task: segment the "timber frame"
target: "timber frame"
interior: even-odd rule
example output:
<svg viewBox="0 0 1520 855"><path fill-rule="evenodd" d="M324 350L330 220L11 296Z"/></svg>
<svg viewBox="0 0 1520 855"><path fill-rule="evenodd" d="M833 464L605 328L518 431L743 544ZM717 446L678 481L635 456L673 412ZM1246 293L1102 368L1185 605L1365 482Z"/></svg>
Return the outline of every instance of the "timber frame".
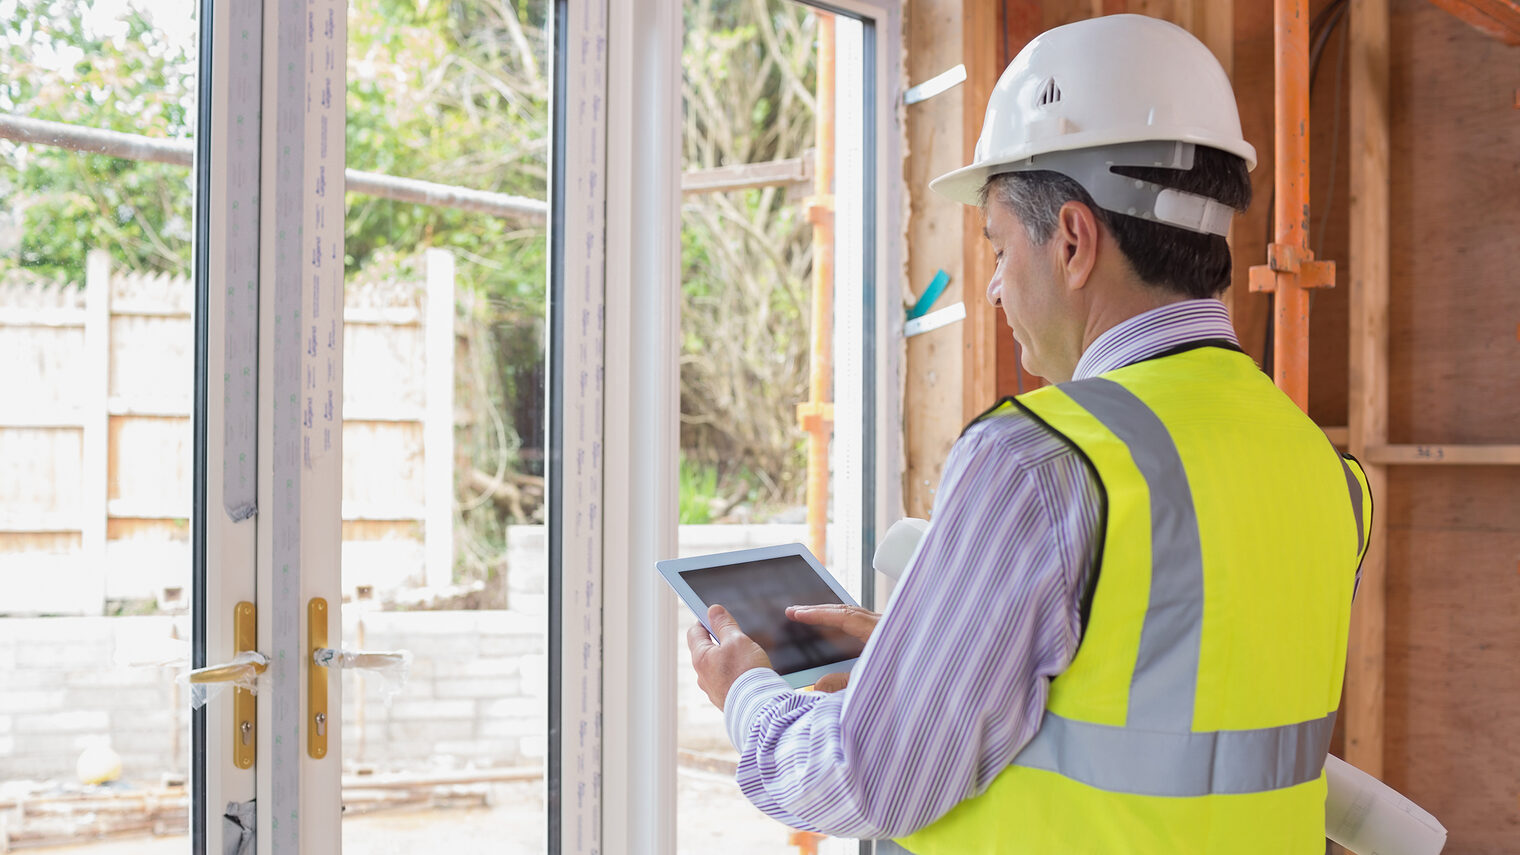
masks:
<svg viewBox="0 0 1520 855"><path fill-rule="evenodd" d="M1520 207L1513 194L1520 97L1512 72L1520 39L1520 4L1503 0L1348 0L1346 24L1328 40L1312 106L1313 250L1341 270L1337 287L1315 293L1312 335L1303 336L1310 381L1305 407L1335 444L1363 462L1377 503L1362 581L1353 609L1344 702L1334 752L1405 792L1454 830L1449 851L1500 844L1520 826L1520 809L1475 734L1511 732L1520 722L1520 685L1513 662L1486 652L1520 643L1511 615L1520 603L1514 568L1520 549L1520 396L1515 395L1520 359L1514 336L1520 305L1509 260L1520 248ZM981 297L992 266L976 209L956 210L926 190L929 179L970 161L986 99L1001 70L1036 33L1094 15L1133 12L1169 19L1196 34L1215 52L1234 82L1246 137L1257 147L1256 204L1236 221L1231 238L1236 276L1227 298L1244 349L1265 366L1271 359L1269 298L1249 290L1247 270L1265 260L1273 162L1272 4L1237 0L927 0L909 5L905 32L909 86L964 61L967 84L905 110L909 152L904 175L910 198L908 285L916 293L942 268L953 283L939 305L964 301L966 321L907 340L905 499L909 515L928 517L944 456L966 423L997 400L1041 382L1023 372L1002 316ZM1481 568L1482 593L1450 575L1453 566ZM1301 0L1305 13L1325 12L1336 0ZM1431 601L1448 597L1457 613L1432 612Z"/></svg>

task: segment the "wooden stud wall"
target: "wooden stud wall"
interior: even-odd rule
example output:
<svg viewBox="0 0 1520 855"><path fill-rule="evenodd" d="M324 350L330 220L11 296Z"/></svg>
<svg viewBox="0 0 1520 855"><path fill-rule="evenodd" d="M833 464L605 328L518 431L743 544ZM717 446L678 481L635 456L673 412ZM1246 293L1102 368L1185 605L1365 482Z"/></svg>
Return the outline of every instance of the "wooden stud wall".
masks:
<svg viewBox="0 0 1520 855"><path fill-rule="evenodd" d="M917 84L961 63L966 64L968 81L945 93L906 107L908 157L904 173L910 197L908 282L915 294L922 292L940 268L950 275L950 285L933 307L938 310L964 301L967 319L908 339L905 399L906 465L904 500L908 516L929 517L945 457L966 422L993 403L997 336L1002 330L984 296L992 258L981 236L982 223L978 211L939 197L927 188L931 179L970 162L986 103L997 75L996 4L969 0L907 3L905 24L907 85Z"/></svg>
<svg viewBox="0 0 1520 855"><path fill-rule="evenodd" d="M1520 112L1513 103L1520 82L1520 48L1509 47L1423 0L1392 0L1389 31L1390 185L1387 432L1390 442L1409 445L1520 443L1520 277ZM1520 848L1520 779L1516 773L1520 714L1520 472L1518 466L1438 466L1390 466L1387 491L1387 619L1383 759L1386 779L1437 814L1452 832L1446 853L1506 852Z"/></svg>
<svg viewBox="0 0 1520 855"><path fill-rule="evenodd" d="M1358 451L1372 473L1377 504L1371 552L1357 601L1338 751L1428 807L1452 831L1447 853L1512 852L1520 838L1520 780L1515 776L1520 709L1520 441L1520 104L1520 52L1424 0L1353 0L1350 14L1326 45L1312 97L1311 244L1319 258L1338 261L1337 287L1314 295L1309 410L1337 441ZM1099 14L1135 12L1167 18L1192 30L1214 49L1233 78L1246 138L1258 149L1254 204L1231 234L1236 277L1229 296L1236 328L1246 351L1261 362L1267 337L1268 298L1245 290L1246 270L1265 258L1272 174L1272 8L1259 0L1001 0L996 64L985 74L987 87L1028 39L1046 28ZM954 351L925 362L933 341L909 343L909 403L926 370L938 375L937 397L919 394L920 443L910 442L909 463L924 499L961 424L987 381L968 360L987 358L987 348L962 337ZM980 221L940 217L940 231L919 222L927 180L960 162L921 162L959 146L969 156L986 95L976 104L966 96L916 127L909 112L914 149L907 176L915 204L909 242L916 256L928 246L965 266L972 252L954 256L948 224L979 251ZM973 0L910 3L910 80L920 80L961 60L942 51L955 34L923 25L952 9L960 24L981 27L978 17L961 13ZM1000 313L995 313L994 395L1018 390L1017 356ZM965 385L959 409L943 385L958 373ZM935 60L915 67L913 50L938 50ZM957 278L963 294L981 299L978 287ZM942 262L912 276L919 288ZM1311 14L1331 1L1313 0Z"/></svg>

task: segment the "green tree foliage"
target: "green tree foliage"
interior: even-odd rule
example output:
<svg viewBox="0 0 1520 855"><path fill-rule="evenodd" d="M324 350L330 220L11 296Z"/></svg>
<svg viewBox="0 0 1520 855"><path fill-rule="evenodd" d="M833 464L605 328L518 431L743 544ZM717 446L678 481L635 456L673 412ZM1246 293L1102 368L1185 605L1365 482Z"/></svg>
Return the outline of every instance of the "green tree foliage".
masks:
<svg viewBox="0 0 1520 855"><path fill-rule="evenodd" d="M472 3L419 0L380 0L351 6L349 20L348 167L545 201L548 177L547 2ZM350 272L428 247L450 248L460 259L460 280L490 305L517 315L542 315L547 265L544 228L526 227L492 216L350 194L345 248Z"/></svg>
<svg viewBox="0 0 1520 855"><path fill-rule="evenodd" d="M551 2L539 0L372 0L350 5L348 25L347 159L353 169L539 199L548 197ZM683 206L682 445L693 462L719 471L719 507L755 493L767 501L794 502L800 494L801 442L793 407L806 397L810 232L801 204L808 188L775 188L687 197ZM470 467L459 479L468 527L484 533L478 559L485 564L510 521L541 516L543 353L547 243L544 228L479 214L350 194L346 230L346 265L351 279L394 279L425 247L449 248L455 255L469 342L461 360L460 405L470 410L458 434ZM113 19L88 0L0 0L0 112L190 143L195 132L196 54L189 39L172 40L163 29L194 15L194 0L124 0ZM80 282L88 250L107 248L122 269L184 273L190 269L193 202L190 169L0 140L0 274L17 267L51 279ZM812 146L816 20L806 7L781 0L691 0L685 4L683 163L692 169L801 157Z"/></svg>
<svg viewBox="0 0 1520 855"><path fill-rule="evenodd" d="M762 189L687 196L683 205L682 448L693 461L718 469L721 493L732 502L752 497L764 503L796 503L802 494L803 435L796 425L795 406L808 398L811 229L803 211L805 188L770 187ZM683 59L685 169L699 169L803 157L814 143L816 15L804 6L779 0L691 0L684 4L686 32Z"/></svg>
<svg viewBox="0 0 1520 855"><path fill-rule="evenodd" d="M120 19L103 20L85 0L0 0L0 112L91 127L163 138L189 140L194 126L195 64L190 48L165 37L144 4L128 5ZM85 255L93 248L109 248L119 265L138 270L182 273L190 267L192 195L187 167L134 161L0 140L0 272L18 267L51 280L82 281Z"/></svg>

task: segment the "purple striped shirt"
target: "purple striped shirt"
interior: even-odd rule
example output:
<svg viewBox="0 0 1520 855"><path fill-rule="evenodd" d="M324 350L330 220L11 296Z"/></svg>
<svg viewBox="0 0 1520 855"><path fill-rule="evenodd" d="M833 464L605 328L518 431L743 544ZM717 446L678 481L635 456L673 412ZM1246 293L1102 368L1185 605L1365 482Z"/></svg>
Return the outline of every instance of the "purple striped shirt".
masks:
<svg viewBox="0 0 1520 855"><path fill-rule="evenodd" d="M1080 605L1098 537L1098 486L1076 453L1026 416L1012 411L974 424L955 444L946 462L931 526L851 676L847 690L833 694L795 692L771 669L750 669L733 684L725 702L725 722L740 756L736 779L746 796L763 811L788 825L845 837L876 838L904 836L934 821L960 801L983 791L1038 731L1050 681L1072 662L1080 635ZM1073 379L1088 378L1199 339L1236 340L1226 307L1216 299L1173 303L1129 319L1102 334L1082 355Z"/></svg>

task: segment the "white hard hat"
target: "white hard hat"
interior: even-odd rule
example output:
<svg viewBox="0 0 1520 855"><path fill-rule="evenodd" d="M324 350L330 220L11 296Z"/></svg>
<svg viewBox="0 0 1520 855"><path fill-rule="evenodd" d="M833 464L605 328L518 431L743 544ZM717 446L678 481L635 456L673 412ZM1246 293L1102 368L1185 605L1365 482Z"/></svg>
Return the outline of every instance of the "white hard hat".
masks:
<svg viewBox="0 0 1520 855"><path fill-rule="evenodd" d="M934 179L930 188L956 201L975 205L988 178L1006 172L1052 169L1077 179L1102 207L1138 216L1155 217L1197 231L1218 232L1221 216L1227 229L1229 209L1211 200L1150 185L1140 197L1119 199L1111 206L1104 198L1103 185L1111 165L1191 167L1193 145L1204 145L1240 156L1251 169L1256 163L1255 149L1243 138L1236 104L1227 75L1209 49L1186 30L1160 19L1128 14L1088 19L1049 30L1033 39L1005 70L991 95L972 164ZM1133 178L1113 183L1117 191L1123 183L1133 186ZM1088 154L1074 158L1065 154L1080 151ZM1182 223L1170 216L1179 209Z"/></svg>

